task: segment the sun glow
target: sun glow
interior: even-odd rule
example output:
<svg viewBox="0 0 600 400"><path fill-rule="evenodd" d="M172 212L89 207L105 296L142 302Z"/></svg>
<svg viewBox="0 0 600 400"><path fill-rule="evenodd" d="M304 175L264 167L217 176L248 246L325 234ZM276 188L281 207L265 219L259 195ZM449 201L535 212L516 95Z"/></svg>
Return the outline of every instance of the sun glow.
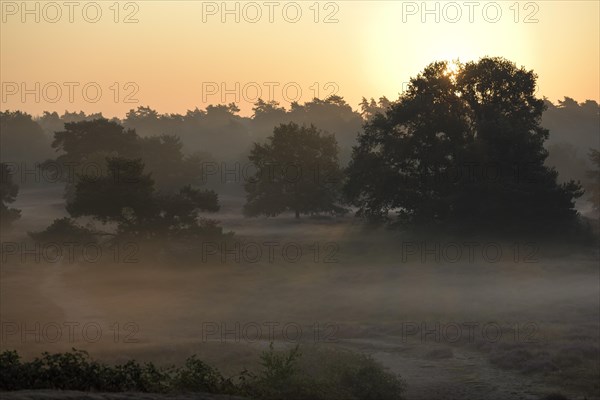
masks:
<svg viewBox="0 0 600 400"><path fill-rule="evenodd" d="M448 61L446 68L446 74L451 76L455 76L458 72L460 68L460 61L458 60L454 60L452 61Z"/></svg>

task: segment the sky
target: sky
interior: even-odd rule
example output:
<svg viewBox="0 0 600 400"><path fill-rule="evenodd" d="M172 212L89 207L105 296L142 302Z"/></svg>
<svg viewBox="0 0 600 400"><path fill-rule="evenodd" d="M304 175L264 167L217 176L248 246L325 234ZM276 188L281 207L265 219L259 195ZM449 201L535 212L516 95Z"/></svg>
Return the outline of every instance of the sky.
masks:
<svg viewBox="0 0 600 400"><path fill-rule="evenodd" d="M128 110L146 104L162 113L185 113L187 109L204 108L210 104L237 102L242 115L252 115L252 104L259 98L278 101L287 109L292 101L306 102L314 97L324 98L332 94L341 95L355 110L363 96L397 98L409 80L431 62L439 60L472 61L484 56L502 56L539 74L538 95L548 97L553 103L567 95L581 102L589 98L600 102L600 2L594 1L438 1L258 1L254 2L218 1L109 1L40 2L1 1L0 53L1 109L22 110L37 116L46 110L100 112L109 117L123 117Z"/></svg>

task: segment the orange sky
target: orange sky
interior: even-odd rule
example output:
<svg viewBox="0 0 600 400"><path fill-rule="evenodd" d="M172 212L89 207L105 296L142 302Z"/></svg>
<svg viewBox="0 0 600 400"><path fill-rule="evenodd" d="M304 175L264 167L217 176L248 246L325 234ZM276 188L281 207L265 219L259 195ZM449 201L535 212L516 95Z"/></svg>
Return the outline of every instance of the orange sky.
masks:
<svg viewBox="0 0 600 400"><path fill-rule="evenodd" d="M228 2L178 1L120 1L75 2L71 7L62 2L27 2L25 11L21 1L2 1L0 80L2 84L1 109L20 109L36 115L45 110L100 112L107 116L123 116L129 109L147 104L161 112L183 112L196 106L237 101L244 115L251 114L251 105L260 91L263 99L273 98L288 107L291 100L306 101L315 96L323 98L332 93L342 95L355 109L362 96L396 98L404 83L431 61L445 59L473 60L485 55L502 56L536 71L539 76L539 93L554 101L566 95L581 101L588 99L600 100L600 10L598 1L476 2L474 7L463 1L447 2L367 1Z"/></svg>

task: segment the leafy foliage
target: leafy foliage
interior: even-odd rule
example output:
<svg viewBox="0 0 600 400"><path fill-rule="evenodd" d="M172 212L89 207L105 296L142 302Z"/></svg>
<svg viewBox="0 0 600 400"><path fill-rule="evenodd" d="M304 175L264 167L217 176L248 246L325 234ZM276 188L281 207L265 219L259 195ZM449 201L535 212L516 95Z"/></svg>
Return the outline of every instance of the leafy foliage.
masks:
<svg viewBox="0 0 600 400"><path fill-rule="evenodd" d="M13 351L6 351L0 354L0 387L4 390L35 389L81 390L162 392L168 389L169 376L167 372L158 370L152 363L141 365L134 361L112 367L91 360L87 352L74 349L72 352L50 354L46 352L41 357L29 362L21 362L17 353Z"/></svg>
<svg viewBox="0 0 600 400"><path fill-rule="evenodd" d="M103 222L115 222L122 225L142 224L144 220L151 217L154 213L154 205L151 200L154 190L154 182L150 175L143 172L144 166L140 159L133 160L117 157L113 157L106 160L108 170L106 176L94 177L96 176L81 175L79 181L76 185L75 198L67 204L67 210L73 217L92 216Z"/></svg>
<svg viewBox="0 0 600 400"><path fill-rule="evenodd" d="M117 155L131 158L140 154L140 148L137 136L134 130L124 128L116 122L103 119L97 119L95 120L65 123L65 131L54 132L54 139L51 146L58 151L65 152L58 157L57 161L62 162L72 162L76 163L86 161L92 153L97 153Z"/></svg>
<svg viewBox="0 0 600 400"><path fill-rule="evenodd" d="M151 363L140 364L132 360L112 366L91 359L87 352L74 349L70 352L53 354L45 353L29 362L23 362L16 351L5 351L0 354L0 390L44 389L121 392L125 391L161 393L202 392L243 395L259 400L307 399L322 400L340 398L351 400L401 400L405 386L399 378L387 372L371 358L353 353L336 351L312 352L304 359L297 346L286 352L277 352L271 342L270 348L261 355L261 369L256 375L245 370L235 378L226 378L217 370L193 356L189 357L181 367L169 366L160 369Z"/></svg>
<svg viewBox="0 0 600 400"><path fill-rule="evenodd" d="M301 354L297 345L286 352L277 352L271 343L268 351L263 352L261 359L262 370L256 375L250 374L243 375L242 386L242 393L253 398L275 400L291 399L295 400L312 399L317 400L338 399L361 400L398 400L403 398L404 384L397 376L386 371L370 357L345 351L330 349L312 349Z"/></svg>
<svg viewBox="0 0 600 400"><path fill-rule="evenodd" d="M116 223L119 233L149 238L158 236L167 237L185 234L200 234L207 230L213 233L218 230L214 222L199 219L197 211L215 211L219 209L217 194L212 191L201 191L188 186L182 187L177 194L155 192L154 181L150 174L144 173L144 165L140 159L131 160L115 157L107 159L108 176L98 177L81 176L75 190L74 199L67 204L67 210L73 217L90 216L104 223Z"/></svg>
<svg viewBox="0 0 600 400"><path fill-rule="evenodd" d="M183 391L194 391L215 393L224 391L225 389L232 390L232 385L230 381L225 379L219 372L219 371L208 365L202 361L197 359L194 354L185 361L185 365L181 368L175 370L173 377L173 387Z"/></svg>
<svg viewBox="0 0 600 400"><path fill-rule="evenodd" d="M34 163L42 162L53 155L49 146L50 138L45 134L43 130L33 119L29 114L19 111L7 111L0 111L0 160L5 163L10 162L16 163L20 166L25 165L29 170L33 169Z"/></svg>
<svg viewBox="0 0 600 400"><path fill-rule="evenodd" d="M65 131L55 132L52 147L61 152L56 161L63 166L64 171L74 170L76 177L87 175L97 170L101 172L95 175L106 175L114 172L114 165L106 165L104 160L117 158L128 159L140 159L152 175L157 188L164 192L176 192L180 187L195 182L201 182L201 169L203 160L197 155L189 156L184 156L182 140L177 136L165 134L148 137L139 137L134 129L126 129L116 122L103 119L96 119L65 123ZM72 197L73 186L79 181L65 173L62 179L69 183L67 197Z"/></svg>
<svg viewBox="0 0 600 400"><path fill-rule="evenodd" d="M279 125L265 144L255 143L249 158L256 170L255 175L246 183L247 201L243 212L248 216L276 216L286 211L294 211L297 218L302 214L323 212L335 214L346 212L339 204L339 190L342 179L342 173L338 164L336 140L334 136L322 134L315 126L301 127L294 123Z"/></svg>
<svg viewBox="0 0 600 400"><path fill-rule="evenodd" d="M408 90L384 114L377 114L366 124L348 169L348 181L345 187L345 195L358 209L358 214L374 220L389 220L389 212L396 212L399 222L419 226L476 227L493 231L529 229L539 231L551 227L558 231L575 223L574 199L582 194L580 186L572 181L557 185L557 172L543 165L548 153L543 146L549 132L539 125L545 102L534 97L536 75L501 58L484 58L479 61L459 65L456 73L451 73L446 62L438 62L428 65L421 74L411 80Z"/></svg>

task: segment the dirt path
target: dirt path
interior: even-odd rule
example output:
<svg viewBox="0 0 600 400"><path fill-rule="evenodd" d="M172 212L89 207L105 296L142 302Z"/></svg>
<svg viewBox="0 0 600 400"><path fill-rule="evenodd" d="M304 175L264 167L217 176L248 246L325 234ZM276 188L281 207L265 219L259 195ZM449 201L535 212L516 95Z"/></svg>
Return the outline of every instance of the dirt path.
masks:
<svg viewBox="0 0 600 400"><path fill-rule="evenodd" d="M499 369L490 364L483 354L463 348L445 349L443 358L428 357L433 347L426 345L400 343L399 338L389 338L380 339L361 339L343 340L340 344L350 349L368 354L405 380L407 387L406 398L413 400L437 399L452 400L466 399L505 400L509 399L536 400L547 394L561 391L557 388L552 388L525 375Z"/></svg>

